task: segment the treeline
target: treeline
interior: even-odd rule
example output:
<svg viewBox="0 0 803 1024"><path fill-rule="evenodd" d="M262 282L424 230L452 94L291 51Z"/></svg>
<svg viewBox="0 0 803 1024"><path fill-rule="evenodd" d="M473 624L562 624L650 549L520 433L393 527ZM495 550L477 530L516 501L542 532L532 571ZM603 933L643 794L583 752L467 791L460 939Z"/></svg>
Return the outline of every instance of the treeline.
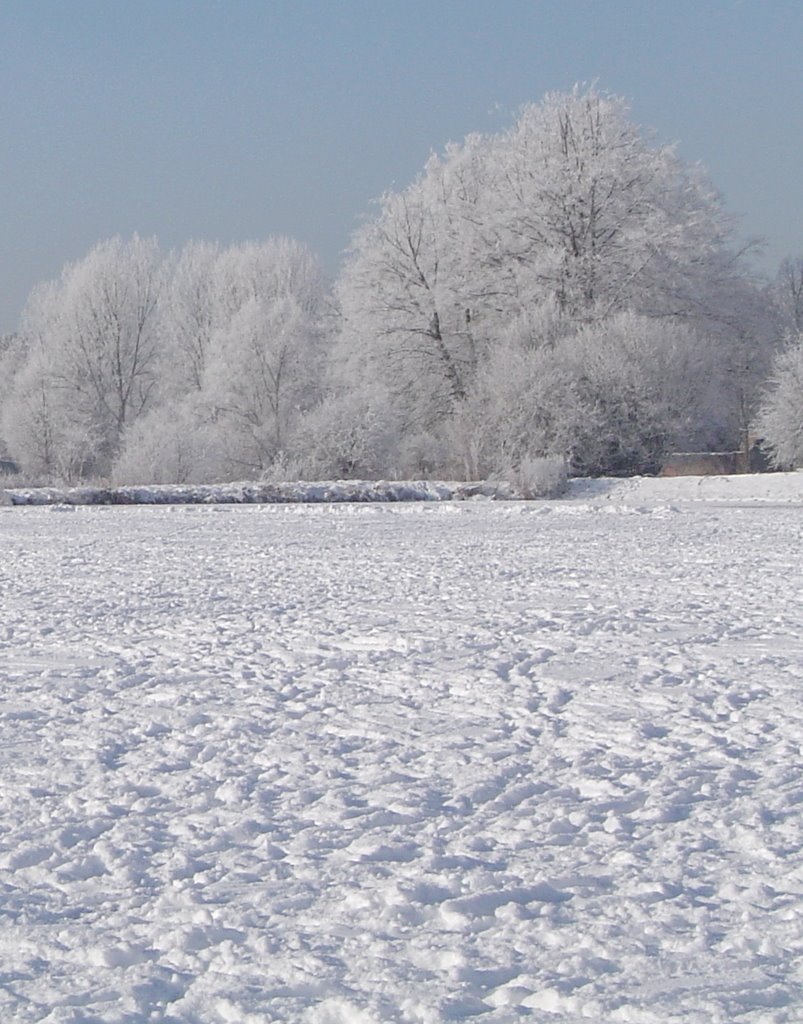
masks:
<svg viewBox="0 0 803 1024"><path fill-rule="evenodd" d="M192 242L179 253L161 254L156 239L107 240L30 295L18 332L0 342L0 438L27 477L45 482L109 479L116 483L195 483L246 478L440 477L466 479L513 475L540 456L565 456L576 473L653 472L669 449L736 448L758 428L780 462L796 462L803 454L803 356L796 342L803 326L803 260L788 260L770 284L756 277L732 219L706 177L632 123L625 101L593 90L552 95L524 109L508 132L473 136L430 159L420 176L405 190L388 192L356 235L335 285L325 282L315 257L299 243L280 237L231 247Z"/></svg>

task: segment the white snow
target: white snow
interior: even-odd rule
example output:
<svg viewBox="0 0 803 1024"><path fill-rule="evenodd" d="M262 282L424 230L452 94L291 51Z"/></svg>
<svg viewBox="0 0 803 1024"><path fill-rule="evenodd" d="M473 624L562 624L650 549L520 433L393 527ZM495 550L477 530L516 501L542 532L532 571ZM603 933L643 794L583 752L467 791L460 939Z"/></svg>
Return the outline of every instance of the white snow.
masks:
<svg viewBox="0 0 803 1024"><path fill-rule="evenodd" d="M578 1022L793 1024L803 1015L803 604L800 599L803 473L740 478L578 482L563 502L0 507L0 1019L5 1022L214 1024L282 1021L320 1024Z"/></svg>

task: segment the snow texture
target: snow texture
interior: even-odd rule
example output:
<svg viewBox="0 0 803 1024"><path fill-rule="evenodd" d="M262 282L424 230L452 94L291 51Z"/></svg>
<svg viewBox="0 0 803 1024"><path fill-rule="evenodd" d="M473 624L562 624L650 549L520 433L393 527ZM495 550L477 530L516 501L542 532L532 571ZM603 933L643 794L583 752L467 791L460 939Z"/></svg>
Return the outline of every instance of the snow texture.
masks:
<svg viewBox="0 0 803 1024"><path fill-rule="evenodd" d="M0 1019L9 1024L206 1024L280 1022L319 1024L578 1022L793 1024L803 1014L803 758L803 606L800 602L803 474L743 478L575 483L572 499L552 503L492 502L94 507L0 507Z"/></svg>

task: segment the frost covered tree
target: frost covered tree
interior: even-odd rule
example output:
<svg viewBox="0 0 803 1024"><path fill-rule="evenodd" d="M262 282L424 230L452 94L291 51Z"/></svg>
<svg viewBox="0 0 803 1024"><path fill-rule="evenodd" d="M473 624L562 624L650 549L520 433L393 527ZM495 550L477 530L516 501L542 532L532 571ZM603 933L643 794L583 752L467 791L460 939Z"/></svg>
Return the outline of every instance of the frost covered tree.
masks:
<svg viewBox="0 0 803 1024"><path fill-rule="evenodd" d="M379 215L358 232L337 289L343 322L367 373L385 382L412 429L421 429L442 418L453 402L465 398L477 365L464 265L469 255L466 217L460 210L467 200L438 162L432 160L422 178L402 193L387 193L381 201Z"/></svg>
<svg viewBox="0 0 803 1024"><path fill-rule="evenodd" d="M57 281L34 288L24 311L19 336L21 344L2 411L2 430L12 457L32 479L47 482L55 478L70 481L76 480L90 460L97 438L83 410L72 408L68 396L55 373L52 355L53 342L58 326Z"/></svg>
<svg viewBox="0 0 803 1024"><path fill-rule="evenodd" d="M345 347L354 351L366 387L379 380L402 413L403 447L424 443L434 448L465 436L466 416L476 389L488 386L488 368L493 365L497 386L503 362L519 365L518 354L494 355L511 327L549 308L561 322L561 337L599 325L626 312L693 330L699 348L716 350L724 373L696 414L699 434L734 433L750 400L766 345L766 329L743 316L747 295L756 293L734 233L734 224L702 172L679 161L671 147L660 145L631 121L625 101L591 90L548 95L542 103L526 106L510 130L490 137L472 136L429 160L422 174L409 188L384 195L377 215L358 231L338 286ZM579 393L583 367L577 366L574 394ZM654 337L669 337L656 327Z"/></svg>
<svg viewBox="0 0 803 1024"><path fill-rule="evenodd" d="M803 332L803 256L784 258L770 289L771 295L775 302L778 316L780 333L788 336Z"/></svg>
<svg viewBox="0 0 803 1024"><path fill-rule="evenodd" d="M160 303L160 322L163 345L162 352L162 388L180 395L201 391L213 333L220 326L221 316L220 276L221 248L216 244L204 242L189 242L171 263Z"/></svg>
<svg viewBox="0 0 803 1024"><path fill-rule="evenodd" d="M630 119L627 103L619 97L577 89L572 92L548 94L542 103L525 106L511 130L489 140L484 236L489 245L485 261L497 268L511 295L528 304L550 297L570 316L584 321L628 309L649 315L702 316L736 260L730 247L734 225L702 171L679 162L671 146L659 145Z"/></svg>
<svg viewBox="0 0 803 1024"><path fill-rule="evenodd" d="M290 239L278 237L224 248L192 242L173 261L159 320L163 336L161 404L127 433L113 474L120 481L141 482L148 477L165 482L195 482L263 474L295 448L295 426L315 401L327 358L322 342L326 289L316 260L306 247Z"/></svg>
<svg viewBox="0 0 803 1024"><path fill-rule="evenodd" d="M431 157L422 175L408 189L384 196L377 216L357 233L341 285L345 314L357 331L364 324L376 334L423 337L432 343L426 351L443 360L436 323L444 336L466 336L466 310L472 323L512 316L550 299L571 317L587 321L629 308L650 315L692 316L710 314L711 293L726 285L741 262L731 247L734 225L702 171L681 163L671 146L660 145L630 120L626 101L591 90L549 94L542 103L525 105L512 129L491 137L470 136L463 145L450 145L442 157ZM445 360L456 397L463 391Z"/></svg>
<svg viewBox="0 0 803 1024"><path fill-rule="evenodd" d="M142 239L135 235L129 242L116 238L96 245L86 257L65 270L61 293L55 297L60 306L55 337L45 341L59 346L53 353L56 374L63 388L91 413L108 449L114 453L124 429L146 410L154 398L158 379L158 352L157 305L161 284L161 257L156 239Z"/></svg>
<svg viewBox="0 0 803 1024"><path fill-rule="evenodd" d="M314 403L323 371L322 326L326 291L317 261L305 246L285 238L272 238L263 243L234 247L223 254L219 263L219 319L211 339L210 352L202 383L202 399L214 423L215 430L232 466L242 473L263 473L292 446L292 432L300 414Z"/></svg>
<svg viewBox="0 0 803 1024"><path fill-rule="evenodd" d="M777 274L768 287L768 295L772 303L775 330L780 342L771 367L767 368L765 386L758 389L759 400L750 407L750 421L745 432L745 441L758 434L777 467L800 466L803 462L803 256L785 258L781 263Z"/></svg>
<svg viewBox="0 0 803 1024"><path fill-rule="evenodd" d="M754 424L755 432L761 436L777 467L797 467L803 464L803 333L801 333L781 352L776 356L768 388Z"/></svg>
<svg viewBox="0 0 803 1024"><path fill-rule="evenodd" d="M215 351L207 370L204 397L213 410L217 430L232 462L244 473L262 473L287 448L293 419L301 409L311 401L315 356L316 328L290 295L269 301L250 299L216 339Z"/></svg>
<svg viewBox="0 0 803 1024"><path fill-rule="evenodd" d="M316 260L304 246L283 237L224 248L192 242L180 253L162 261L156 240L115 239L97 244L83 260L67 265L58 280L34 289L27 304L14 359L3 356L0 368L9 370L8 386L4 382L0 434L27 471L43 480L112 475L118 482L196 482L262 472L294 444L293 429L317 400L327 358L323 342L326 290Z"/></svg>
<svg viewBox="0 0 803 1024"><path fill-rule="evenodd" d="M7 456L7 447L4 441L2 430L6 407L13 393L14 380L25 362L25 343L20 333L11 333L4 335L0 335L0 457Z"/></svg>
<svg viewBox="0 0 803 1024"><path fill-rule="evenodd" d="M47 362L40 352L31 357L15 379L15 389L3 418L3 428L9 449L14 459L32 479L46 484L55 480L73 483L95 467L96 453L101 443L91 420L65 401L65 395L49 371Z"/></svg>
<svg viewBox="0 0 803 1024"><path fill-rule="evenodd" d="M84 409L71 405L70 396L55 373L49 345L58 308L52 298L58 286L54 283L37 287L32 295L23 318L23 326L19 337L24 339L24 347L16 360L16 369L10 382L8 396L3 406L1 428L12 456L30 478L45 483L54 479L75 482L92 462L99 441L93 424Z"/></svg>
<svg viewBox="0 0 803 1024"><path fill-rule="evenodd" d="M27 362L17 376L5 420L11 451L25 466L32 465L41 473L105 472L118 449L124 430L154 402L158 380L157 304L161 283L161 259L156 241L134 237L128 242L116 238L97 244L84 259L66 266L59 280L34 290L25 309L23 332L28 344Z"/></svg>

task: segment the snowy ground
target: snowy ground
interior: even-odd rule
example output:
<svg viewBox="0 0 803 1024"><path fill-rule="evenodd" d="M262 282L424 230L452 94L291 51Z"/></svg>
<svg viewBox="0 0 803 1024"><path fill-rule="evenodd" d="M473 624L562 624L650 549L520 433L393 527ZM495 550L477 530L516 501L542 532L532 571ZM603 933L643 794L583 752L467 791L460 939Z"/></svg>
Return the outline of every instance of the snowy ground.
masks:
<svg viewBox="0 0 803 1024"><path fill-rule="evenodd" d="M0 1020L5 1022L398 1024L451 1021L793 1024L803 1019L803 601L803 475L718 484L684 480L576 485L573 499L553 504L477 502L404 505L0 508Z"/></svg>

